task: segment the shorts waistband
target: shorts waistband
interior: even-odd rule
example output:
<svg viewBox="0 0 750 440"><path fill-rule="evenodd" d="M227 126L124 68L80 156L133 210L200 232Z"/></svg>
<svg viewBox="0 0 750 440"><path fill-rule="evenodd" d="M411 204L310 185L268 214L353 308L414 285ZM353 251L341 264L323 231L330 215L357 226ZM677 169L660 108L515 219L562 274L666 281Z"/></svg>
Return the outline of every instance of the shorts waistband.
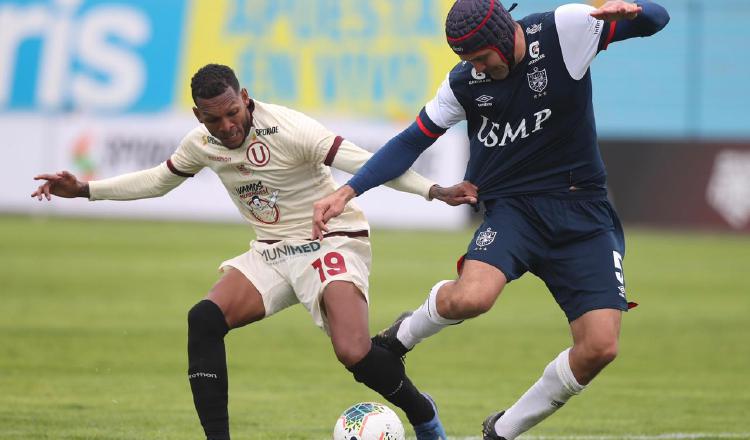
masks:
<svg viewBox="0 0 750 440"><path fill-rule="evenodd" d="M542 198L561 200L592 200L607 199L607 190L602 188L587 188L573 191L563 192L537 193L532 193L512 195L499 197L488 200L483 200L482 203L486 209L491 209L495 204L495 203L504 199L525 198Z"/></svg>
<svg viewBox="0 0 750 440"><path fill-rule="evenodd" d="M361 230L359 231L337 231L324 234L324 238L335 236L344 236L353 238L362 237L369 237L369 230ZM255 240L261 243L268 244L273 244L283 241L281 240ZM315 240L308 239L308 241L313 241Z"/></svg>

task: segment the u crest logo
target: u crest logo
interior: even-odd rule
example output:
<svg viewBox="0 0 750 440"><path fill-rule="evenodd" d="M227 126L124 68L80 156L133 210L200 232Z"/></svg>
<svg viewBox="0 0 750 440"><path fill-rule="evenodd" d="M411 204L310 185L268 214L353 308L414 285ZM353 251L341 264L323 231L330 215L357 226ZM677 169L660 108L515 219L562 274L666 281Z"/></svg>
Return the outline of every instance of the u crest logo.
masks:
<svg viewBox="0 0 750 440"><path fill-rule="evenodd" d="M270 159L270 149L266 145L261 142L252 142L248 147L246 154L246 156L249 162L258 167L262 167L266 165Z"/></svg>

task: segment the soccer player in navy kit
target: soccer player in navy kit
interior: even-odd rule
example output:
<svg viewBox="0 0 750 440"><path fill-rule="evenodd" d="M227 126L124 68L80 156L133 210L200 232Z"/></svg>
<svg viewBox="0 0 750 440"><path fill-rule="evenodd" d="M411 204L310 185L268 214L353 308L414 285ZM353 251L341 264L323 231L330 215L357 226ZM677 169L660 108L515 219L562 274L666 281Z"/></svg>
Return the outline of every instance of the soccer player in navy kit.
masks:
<svg viewBox="0 0 750 440"><path fill-rule="evenodd" d="M606 173L597 144L589 66L598 52L605 50L610 43L654 34L666 25L670 17L662 7L650 1L608 1L599 8L573 3L545 13L533 14L516 22L497 0L458 0L450 10L445 24L448 43L463 61L456 65L410 127L391 140L343 187L315 204L312 236L320 238L329 219L339 214L349 199L402 173L433 141L458 122L466 120L471 149L465 176L466 195L478 190L478 200L485 205L485 218L469 245L457 280L440 281L433 287L425 303L415 311L403 315L372 340L403 356L419 342L446 327L489 311L505 285L529 271L543 280L568 319L574 343L551 361L537 382L509 409L490 415L483 424L484 440L512 440L556 411L571 397L579 393L617 354L622 311L628 310L622 264L625 248L621 225L607 198Z"/></svg>

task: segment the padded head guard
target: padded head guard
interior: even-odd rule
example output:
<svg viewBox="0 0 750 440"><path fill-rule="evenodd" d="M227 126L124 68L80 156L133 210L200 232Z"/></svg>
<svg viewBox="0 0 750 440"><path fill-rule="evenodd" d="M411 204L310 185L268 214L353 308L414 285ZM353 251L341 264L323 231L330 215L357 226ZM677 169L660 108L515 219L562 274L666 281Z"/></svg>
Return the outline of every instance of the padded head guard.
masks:
<svg viewBox="0 0 750 440"><path fill-rule="evenodd" d="M515 63L514 51L515 43L515 23L509 13L498 0L457 0L449 12L446 21L446 32L447 40L453 51L459 55L469 54L487 48L495 50L511 69Z"/></svg>

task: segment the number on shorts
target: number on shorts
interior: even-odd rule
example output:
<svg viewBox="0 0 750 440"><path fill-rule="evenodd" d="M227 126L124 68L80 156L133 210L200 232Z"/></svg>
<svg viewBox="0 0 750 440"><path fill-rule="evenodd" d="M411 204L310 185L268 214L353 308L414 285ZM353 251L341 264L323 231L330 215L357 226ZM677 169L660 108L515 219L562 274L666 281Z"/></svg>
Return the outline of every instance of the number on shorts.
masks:
<svg viewBox="0 0 750 440"><path fill-rule="evenodd" d="M624 280L622 267L622 263L623 257L617 251L613 251L613 256L615 269L615 276L617 280L618 280L620 284L624 284Z"/></svg>
<svg viewBox="0 0 750 440"><path fill-rule="evenodd" d="M312 263L312 267L318 270L321 283L326 280L326 272L329 276L333 276L347 272L347 270L343 256L337 252L329 252L321 259L317 259Z"/></svg>

